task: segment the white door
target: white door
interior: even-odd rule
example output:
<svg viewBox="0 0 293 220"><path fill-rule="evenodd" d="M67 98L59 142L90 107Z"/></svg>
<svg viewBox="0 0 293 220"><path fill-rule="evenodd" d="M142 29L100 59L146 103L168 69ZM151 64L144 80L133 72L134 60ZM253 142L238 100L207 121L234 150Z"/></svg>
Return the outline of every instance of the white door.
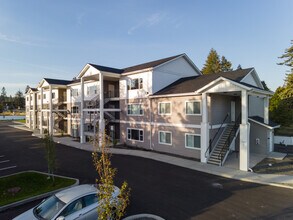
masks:
<svg viewBox="0 0 293 220"><path fill-rule="evenodd" d="M110 84L108 85L109 97L115 97L115 86L113 84Z"/></svg>
<svg viewBox="0 0 293 220"><path fill-rule="evenodd" d="M235 101L231 101L231 122L235 122Z"/></svg>

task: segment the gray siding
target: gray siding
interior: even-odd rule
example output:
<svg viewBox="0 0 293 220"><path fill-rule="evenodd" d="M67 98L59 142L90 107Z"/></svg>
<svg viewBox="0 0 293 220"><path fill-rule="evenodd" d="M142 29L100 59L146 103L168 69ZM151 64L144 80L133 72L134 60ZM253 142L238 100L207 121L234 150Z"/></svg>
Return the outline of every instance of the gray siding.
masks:
<svg viewBox="0 0 293 220"><path fill-rule="evenodd" d="M266 154L269 152L268 139L268 128L265 127L253 122L250 122L250 152L253 153L262 154ZM259 138L260 142L260 144L256 144L256 139Z"/></svg>

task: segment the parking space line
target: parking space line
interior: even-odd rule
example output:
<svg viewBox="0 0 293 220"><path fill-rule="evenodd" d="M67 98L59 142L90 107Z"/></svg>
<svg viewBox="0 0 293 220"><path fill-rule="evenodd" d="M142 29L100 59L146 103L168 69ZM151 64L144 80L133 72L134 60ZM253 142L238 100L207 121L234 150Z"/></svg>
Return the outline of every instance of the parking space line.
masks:
<svg viewBox="0 0 293 220"><path fill-rule="evenodd" d="M6 155L0 155L0 158L4 157Z"/></svg>
<svg viewBox="0 0 293 220"><path fill-rule="evenodd" d="M16 168L18 166L11 166L9 167L1 168L0 171L1 171L9 169Z"/></svg>
<svg viewBox="0 0 293 220"><path fill-rule="evenodd" d="M3 160L5 161L0 161L0 163L3 163L11 161L9 160Z"/></svg>

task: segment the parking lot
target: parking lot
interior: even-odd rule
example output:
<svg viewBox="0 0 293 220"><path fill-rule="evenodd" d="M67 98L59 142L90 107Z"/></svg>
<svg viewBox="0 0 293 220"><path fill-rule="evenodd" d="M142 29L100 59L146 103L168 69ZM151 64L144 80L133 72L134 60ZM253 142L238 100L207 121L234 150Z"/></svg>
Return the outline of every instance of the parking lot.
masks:
<svg viewBox="0 0 293 220"><path fill-rule="evenodd" d="M126 179L131 188L131 202L126 215L142 213L151 213L161 216L166 219L182 220L187 219L293 219L293 191L289 189L267 186L220 177L148 159L123 155L113 155L112 160L113 166L117 168L118 172L115 182L118 186ZM15 167L6 169L0 171L0 176L11 174L25 170L35 170L46 172L47 168L45 158L45 153L41 139L32 137L30 132L15 129L8 126L8 122L0 122L0 157L0 161L7 161L0 164L0 168ZM92 164L91 153L59 144L57 144L56 155L57 153L57 174L78 178L81 183L94 183L96 177L96 173ZM37 201L0 213L0 219L10 219L37 204Z"/></svg>

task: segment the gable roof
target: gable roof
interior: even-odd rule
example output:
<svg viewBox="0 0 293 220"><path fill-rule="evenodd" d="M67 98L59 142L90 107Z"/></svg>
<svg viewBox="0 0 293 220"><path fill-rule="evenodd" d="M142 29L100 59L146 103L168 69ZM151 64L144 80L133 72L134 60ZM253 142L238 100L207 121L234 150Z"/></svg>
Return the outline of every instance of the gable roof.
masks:
<svg viewBox="0 0 293 220"><path fill-rule="evenodd" d="M70 80L63 80L57 79L45 78L43 79L49 83L49 84L62 85L67 85L73 82Z"/></svg>
<svg viewBox="0 0 293 220"><path fill-rule="evenodd" d="M233 71L208 74L196 76L182 78L169 85L156 93L153 95L179 94L182 93L187 93L194 92L215 80L221 77L223 77L242 84L241 81L248 73L250 73L253 68L248 68L246 69L238 69ZM245 85L251 87L249 86L251 85L247 84Z"/></svg>
<svg viewBox="0 0 293 220"><path fill-rule="evenodd" d="M123 69L123 73L125 73L141 70L151 68L153 68L167 62L184 55L186 54L180 54L178 55L177 55L161 59L145 63L144 63L137 65L128 67Z"/></svg>
<svg viewBox="0 0 293 220"><path fill-rule="evenodd" d="M120 74L123 72L123 69L119 69L105 66L98 65L89 63L89 65L90 65L97 69L98 70L108 72Z"/></svg>
<svg viewBox="0 0 293 220"><path fill-rule="evenodd" d="M249 118L247 118L263 126L267 127L271 129L273 128L277 128L281 126L280 125L270 120L269 119L269 123L268 124L264 123L264 118L259 116L249 116Z"/></svg>

